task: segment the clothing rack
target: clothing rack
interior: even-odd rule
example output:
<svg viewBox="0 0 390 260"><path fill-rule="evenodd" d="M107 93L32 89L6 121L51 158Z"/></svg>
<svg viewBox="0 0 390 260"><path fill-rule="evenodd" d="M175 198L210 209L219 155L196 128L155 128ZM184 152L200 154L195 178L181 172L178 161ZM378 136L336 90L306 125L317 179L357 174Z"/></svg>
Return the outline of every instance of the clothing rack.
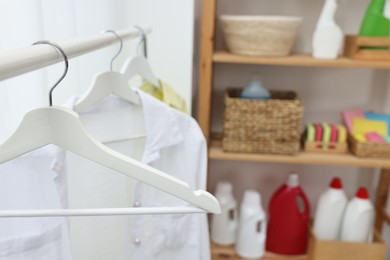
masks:
<svg viewBox="0 0 390 260"><path fill-rule="evenodd" d="M62 56L56 49L49 45L42 44L16 49L4 51L0 52L0 80L6 79L45 67L59 62L63 62ZM107 32L94 36L70 39L63 42L56 42L60 45L67 55L68 59L82 55L105 47L120 42L119 38L113 33ZM147 26L142 26L137 28L133 27L129 29L124 29L115 31L122 40L136 38L151 32L151 27Z"/></svg>
<svg viewBox="0 0 390 260"><path fill-rule="evenodd" d="M102 165L144 182L193 204L199 207L145 207L139 208L135 207L127 208L51 209L23 210L1 210L0 217L53 217L76 216L101 216L124 215L203 213L214 212L218 214L220 210L219 204L215 197L203 190L193 191L188 184L163 172L128 158L104 146L100 146L99 142L89 136L82 127L77 115L57 107L45 108L32 110L26 115L18 129L1 145L3 150L0 154L0 161L4 162L15 157L14 156L49 143L59 145L50 138L53 130L52 125L57 125L55 131L68 128L63 125L68 122L69 129L79 129L75 131L64 132L66 137L58 143L69 143L66 138L77 136L91 151L98 149L98 153L86 152L88 149L77 144L71 148L73 152L93 161L102 160ZM6 79L39 69L57 63L64 61L65 55L52 45L46 44L38 44L22 48L0 52L0 80ZM68 59L79 56L128 39L143 37L151 32L151 28L147 26L141 27L138 26L116 31L107 31L95 36L70 39L63 42L56 42L65 53ZM7 144L25 139L30 134L42 142L37 145L27 142L21 149L21 145L16 145L18 152L8 148ZM42 124L44 127L35 127ZM51 120L56 116L57 120Z"/></svg>

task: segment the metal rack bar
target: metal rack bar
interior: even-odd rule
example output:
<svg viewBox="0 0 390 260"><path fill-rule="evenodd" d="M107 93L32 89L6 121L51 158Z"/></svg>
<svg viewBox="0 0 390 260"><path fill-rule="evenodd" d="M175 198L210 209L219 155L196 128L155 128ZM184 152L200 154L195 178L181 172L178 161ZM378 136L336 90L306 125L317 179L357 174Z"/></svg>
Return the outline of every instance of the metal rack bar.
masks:
<svg viewBox="0 0 390 260"><path fill-rule="evenodd" d="M40 45L33 45L22 48L0 52L0 80L6 79L45 67L62 61L62 57L56 49L49 45L42 44ZM63 42L56 42L62 47L69 59L75 57L94 51L119 42L118 37L111 33L104 33L94 36L70 39ZM124 40L131 39L142 36L142 32L138 28L132 27L134 28L119 30L115 32ZM151 33L151 28L147 26L141 27L146 34Z"/></svg>

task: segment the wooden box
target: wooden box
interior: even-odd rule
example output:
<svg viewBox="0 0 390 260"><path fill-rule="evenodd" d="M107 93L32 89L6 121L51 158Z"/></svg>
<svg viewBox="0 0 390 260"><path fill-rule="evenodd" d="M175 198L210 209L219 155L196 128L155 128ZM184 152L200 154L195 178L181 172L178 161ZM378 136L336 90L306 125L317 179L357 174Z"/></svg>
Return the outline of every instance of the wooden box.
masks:
<svg viewBox="0 0 390 260"><path fill-rule="evenodd" d="M385 38L379 37L360 37L348 35L345 37L344 56L354 59L367 60L390 61L390 38L386 37ZM370 48L362 48L364 47L372 47Z"/></svg>
<svg viewBox="0 0 390 260"><path fill-rule="evenodd" d="M311 142L305 141L304 144L304 150L309 152L324 153L343 154L349 153L348 152L348 143L335 143L329 142L331 143L326 143L315 141L317 142Z"/></svg>
<svg viewBox="0 0 390 260"><path fill-rule="evenodd" d="M215 243L211 243L211 248L212 260L243 260L246 258L242 258L237 255L235 251L234 246L224 246L216 245ZM283 255L275 254L267 252L264 257L261 258L261 260L308 260L310 259L306 256L308 255L287 256Z"/></svg>
<svg viewBox="0 0 390 260"><path fill-rule="evenodd" d="M385 259L386 253L386 245L381 238L379 234L375 231L374 240L372 243L360 243L350 242L332 241L318 240L315 236L311 231L310 236L308 252L310 260L377 260L375 259L381 260Z"/></svg>

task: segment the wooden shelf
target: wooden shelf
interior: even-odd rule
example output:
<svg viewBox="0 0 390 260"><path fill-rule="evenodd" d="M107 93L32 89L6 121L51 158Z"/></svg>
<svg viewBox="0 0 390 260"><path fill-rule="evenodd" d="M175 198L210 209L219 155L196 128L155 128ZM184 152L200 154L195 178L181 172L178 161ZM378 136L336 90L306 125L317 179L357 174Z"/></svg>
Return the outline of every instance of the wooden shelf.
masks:
<svg viewBox="0 0 390 260"><path fill-rule="evenodd" d="M295 156L275 155L232 153L227 153L222 150L221 141L214 141L214 138L210 136L211 132L213 95L214 73L213 66L217 64L247 64L270 65L304 67L351 68L386 69L390 69L390 61L375 61L359 60L342 57L332 60L328 60L314 59L308 54L295 53L286 57L255 57L239 55L234 55L225 51L221 51L215 50L216 28L217 0L202 0L201 39L199 68L198 93L198 108L197 119L200 126L209 145L208 154L210 160L243 161L297 164L312 165L326 165L375 168L381 168L380 180L377 189L375 208L380 209L385 208L388 197L388 193L390 185L390 159L361 159L349 154L338 155L332 154L319 154L307 152L302 152ZM375 219L375 228L382 231L382 226L385 221L390 222L390 218L384 218L383 214L377 213ZM239 259L232 250L229 255L224 256L224 254L218 255L214 249L213 256L213 260ZM325 255L321 259L327 259Z"/></svg>
<svg viewBox="0 0 390 260"><path fill-rule="evenodd" d="M211 246L212 260L238 260L245 259L236 255L235 250L232 246L220 246L213 243L211 243ZM306 255L292 256L279 255L267 252L263 258L260 259L263 260L306 260L310 259Z"/></svg>
<svg viewBox="0 0 390 260"><path fill-rule="evenodd" d="M261 162L282 163L297 164L316 165L323 165L346 166L356 167L377 168L385 168L390 169L390 159L363 159L356 157L351 154L327 154L303 152L303 151L297 155L289 156L291 155L270 155L266 154L244 153L238 153L224 152L222 149L222 145L220 140L212 140L209 149L209 159L218 160L243 161L254 161Z"/></svg>
<svg viewBox="0 0 390 260"><path fill-rule="evenodd" d="M214 63L226 63L249 64L258 64L271 65L292 66L317 67L325 67L348 68L369 68L390 69L390 62L386 61L371 61L355 60L343 57L333 60L326 60L316 59L312 58L309 54L293 54L289 56L283 57L260 57L248 56L236 55L229 53L225 51L218 51L213 54L212 59Z"/></svg>

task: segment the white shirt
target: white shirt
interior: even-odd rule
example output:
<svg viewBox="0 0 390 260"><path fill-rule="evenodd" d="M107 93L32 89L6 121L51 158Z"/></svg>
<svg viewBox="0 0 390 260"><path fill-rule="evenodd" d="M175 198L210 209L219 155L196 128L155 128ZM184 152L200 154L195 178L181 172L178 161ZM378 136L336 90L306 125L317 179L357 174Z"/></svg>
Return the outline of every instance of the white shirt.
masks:
<svg viewBox="0 0 390 260"><path fill-rule="evenodd" d="M0 210L21 209L42 209L66 207L66 178L64 164L64 153L57 147L53 145L49 145L7 162L0 164ZM54 218L39 218L27 217L25 218L0 218L0 259L9 260L50 260L55 259L68 260L72 259L69 238L69 232L67 222L65 218L58 217Z"/></svg>
<svg viewBox="0 0 390 260"><path fill-rule="evenodd" d="M196 121L187 115L173 109L147 94L138 91L143 106L135 106L117 97L111 96L104 99L80 114L80 117L88 131L97 138L102 141L121 136L136 134L142 132L146 133L146 140L123 141L129 149L132 145L136 150L125 152L126 148L117 143L108 145L112 148L119 150L127 155L134 154L145 163L187 182L194 190L206 188L207 152L205 139ZM192 260L210 260L210 253L208 229L206 214L174 214L167 215L132 216L128 223L130 227L122 245L124 245L124 253L121 255L127 259L146 260L158 259L165 260L185 259ZM142 183L137 183L133 197L135 206L153 207L158 206L190 206L190 204L173 196ZM126 183L122 181L117 190L125 190ZM108 247L109 241L100 241L102 246ZM132 199L126 198L123 202L127 199L128 206L132 206ZM105 187L101 186L101 192L105 193ZM115 192L111 186L108 193ZM122 222L122 229L126 227L126 223ZM126 193L121 195L126 197ZM118 222L113 224L118 226ZM97 249L100 245L95 245Z"/></svg>
<svg viewBox="0 0 390 260"><path fill-rule="evenodd" d="M143 162L187 182L193 190L206 189L207 169L207 146L203 135L198 125L194 119L183 113L171 108L149 95L139 91L138 93L142 101L145 117L144 121L147 138ZM206 214L186 214L184 215L163 215L135 216L132 231L133 242L140 241L140 243L133 243L131 250L136 259L182 259L205 260L210 259L210 249ZM190 204L173 196L141 183L137 184L135 192L135 201L142 206L190 206Z"/></svg>

